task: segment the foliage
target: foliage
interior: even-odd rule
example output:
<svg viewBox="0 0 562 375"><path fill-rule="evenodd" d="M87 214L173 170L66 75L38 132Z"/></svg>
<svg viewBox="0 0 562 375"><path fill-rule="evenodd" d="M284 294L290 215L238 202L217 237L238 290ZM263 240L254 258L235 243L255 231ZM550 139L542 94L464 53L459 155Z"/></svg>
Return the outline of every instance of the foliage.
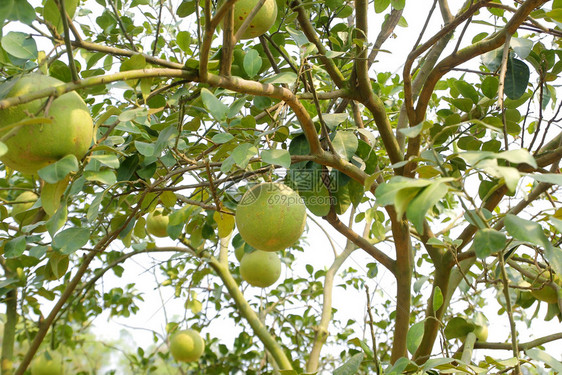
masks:
<svg viewBox="0 0 562 375"><path fill-rule="evenodd" d="M0 166L1 270L0 285L3 305L2 373L23 375L33 358L49 349L63 354L70 373L225 374L382 374L455 372L476 373L562 371L561 353L548 352L546 345L562 338L557 323L561 320L562 214L559 189L562 134L558 127L562 105L557 95L562 67L562 0L406 2L402 0L277 1L277 19L268 32L254 39L238 40L233 32L232 0L6 0L0 3L2 26L0 45L0 111L40 98L48 102L70 91L83 97L94 120L95 138L85 158L68 155L31 176ZM244 192L263 181L281 182L295 189L308 207L307 230L297 243L279 252L284 268L280 281L264 292L244 283L233 251L253 252L236 230L233 215ZM156 289L182 305L180 313L167 314L167 302L160 302L167 327L148 326L153 342L107 343L103 351L91 349L104 340L92 335L90 326L101 319L128 321L142 313L146 291L138 288L152 273ZM201 331L206 350L197 362L178 364L168 351L169 335L181 328ZM66 83L15 97L6 97L16 78L40 71ZM157 210L168 220L163 239L146 232L147 215ZM491 343L475 340L491 306L497 306L498 317L489 328ZM19 221L22 191L38 194L24 219ZM548 286L558 294L555 304L537 300L532 292ZM547 324L549 335L531 340L518 331ZM13 128L32 126L49 111L41 108ZM140 258L147 273L132 278L126 270ZM361 310L361 322L337 309L345 304ZM0 157L8 152L10 131L0 138ZM227 343L220 327L226 321L233 339ZM328 237L333 249L316 246L322 236ZM302 261L311 250L316 261ZM88 362L93 350L101 357ZM413 18L425 20L416 29Z"/></svg>

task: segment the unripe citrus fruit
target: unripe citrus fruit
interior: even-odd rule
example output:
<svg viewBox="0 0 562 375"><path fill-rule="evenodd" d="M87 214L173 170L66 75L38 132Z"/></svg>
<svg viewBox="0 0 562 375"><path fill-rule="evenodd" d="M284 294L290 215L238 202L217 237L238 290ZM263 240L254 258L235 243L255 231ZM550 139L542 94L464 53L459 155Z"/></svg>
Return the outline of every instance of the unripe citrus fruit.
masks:
<svg viewBox="0 0 562 375"><path fill-rule="evenodd" d="M183 362L192 362L198 360L204 352L205 342L197 331L190 329L179 331L170 338L170 351L175 360Z"/></svg>
<svg viewBox="0 0 562 375"><path fill-rule="evenodd" d="M306 208L300 196L293 190L285 185L277 183L263 183L253 187L246 192L238 205L235 218L240 235L248 244L257 249L267 251L275 251L284 249L292 245L299 239L303 232L306 220Z"/></svg>
<svg viewBox="0 0 562 375"><path fill-rule="evenodd" d="M47 98L37 100L0 110L0 137L4 137L3 141L9 149L0 159L6 166L24 173L33 174L39 169L57 161L66 155L73 154L80 160L89 149L93 138L93 122L86 104L76 92L70 92L60 96L49 103ZM38 90L63 84L63 82L51 77L39 74L30 74L15 81L9 81L2 84L0 90L8 90L6 97L21 96ZM32 116L52 118L52 123L27 124L12 128L8 125L31 118Z"/></svg>
<svg viewBox="0 0 562 375"><path fill-rule="evenodd" d="M524 277L531 283L530 285L532 289L530 291L532 296L541 301L549 303L557 303L558 299L557 291L553 286L549 284L551 280L551 275L550 271L546 270L538 270L535 266L523 264L521 266L526 272L534 276L532 278L528 277ZM552 279L555 283L559 284L559 279L557 275L553 275Z"/></svg>
<svg viewBox="0 0 562 375"><path fill-rule="evenodd" d="M44 352L38 356L34 359L31 365L31 375L61 375L64 373L63 368L62 358L58 354L51 352Z"/></svg>
<svg viewBox="0 0 562 375"><path fill-rule="evenodd" d="M532 284L533 288L530 293L537 299L549 303L557 303L558 299L557 292L553 286L549 285L545 285L541 282L538 281Z"/></svg>
<svg viewBox="0 0 562 375"><path fill-rule="evenodd" d="M11 214L15 221L22 226L30 225L37 213L37 210L28 211L34 204L38 197L34 192L30 191L25 191L16 197L15 202L24 202L22 203L14 203Z"/></svg>
<svg viewBox="0 0 562 375"><path fill-rule="evenodd" d="M159 237L168 237L167 230L168 225L169 221L169 217L163 214L162 209L156 209L148 215L146 222L146 229L148 233L154 236Z"/></svg>
<svg viewBox="0 0 562 375"><path fill-rule="evenodd" d="M243 280L254 286L264 288L274 284L279 279L281 272L281 262L279 257L276 253L257 250L250 253L243 254L240 264L240 273Z"/></svg>
<svg viewBox="0 0 562 375"><path fill-rule="evenodd" d="M476 325L473 331L478 341L482 341L484 342L487 340L488 336L488 326L486 325Z"/></svg>
<svg viewBox="0 0 562 375"><path fill-rule="evenodd" d="M265 2L250 23L248 27L242 35L240 39L251 39L260 36L269 30L275 22L277 15L277 5L276 0L265 0ZM250 14L258 2L258 0L238 0L234 6L234 34L239 29Z"/></svg>

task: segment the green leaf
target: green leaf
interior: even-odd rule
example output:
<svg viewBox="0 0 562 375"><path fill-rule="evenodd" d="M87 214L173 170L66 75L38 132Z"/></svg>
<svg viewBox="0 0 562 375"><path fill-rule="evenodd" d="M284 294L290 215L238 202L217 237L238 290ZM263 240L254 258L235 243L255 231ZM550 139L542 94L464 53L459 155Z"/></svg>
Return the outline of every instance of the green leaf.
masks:
<svg viewBox="0 0 562 375"><path fill-rule="evenodd" d="M546 258L553 269L558 275L562 274L562 251L559 247L550 246L545 249L544 253L545 257Z"/></svg>
<svg viewBox="0 0 562 375"><path fill-rule="evenodd" d="M482 55L482 62L490 71L494 72L500 67L503 53L503 49L502 48L498 48L498 49L493 50Z"/></svg>
<svg viewBox="0 0 562 375"><path fill-rule="evenodd" d="M78 161L75 155L71 154L64 157L58 161L39 170L38 174L46 183L54 184L62 180L72 172L76 172L79 168Z"/></svg>
<svg viewBox="0 0 562 375"><path fill-rule="evenodd" d="M63 33L64 29L59 8L54 0L46 0L43 10L43 15L44 19L52 24L57 30L61 34ZM69 17L73 19L79 0L65 0L65 10Z"/></svg>
<svg viewBox="0 0 562 375"><path fill-rule="evenodd" d="M333 130L339 125L348 119L348 117L349 117L347 113L324 113L326 114L322 114L322 118L327 127L331 130ZM312 121L317 121L319 117L315 117Z"/></svg>
<svg viewBox="0 0 562 375"><path fill-rule="evenodd" d="M384 206L394 204L396 193L402 189L409 188L422 188L427 186L433 183L433 181L425 179L413 179L407 178L400 176L394 176L389 181L378 186L375 192L376 201L378 205Z"/></svg>
<svg viewBox="0 0 562 375"><path fill-rule="evenodd" d="M405 357L400 357L394 364L390 369L385 370L385 375L394 375L403 374L405 369L412 364L416 364Z"/></svg>
<svg viewBox="0 0 562 375"><path fill-rule="evenodd" d="M48 216L54 215L58 209L60 205L61 198L68 185L69 181L68 179L64 179L54 184L45 183L41 190L41 201L43 208Z"/></svg>
<svg viewBox="0 0 562 375"><path fill-rule="evenodd" d="M530 357L530 358L534 360L543 362L553 369L555 372L562 373L562 363L544 351L536 348L534 348L525 350L526 355Z"/></svg>
<svg viewBox="0 0 562 375"><path fill-rule="evenodd" d="M271 84L277 83L280 84L289 84L294 83L297 79L297 74L292 71L284 71L286 72L281 72L272 76L268 78L263 82Z"/></svg>
<svg viewBox="0 0 562 375"><path fill-rule="evenodd" d="M176 15L181 18L184 18L194 13L196 9L197 5L197 2L192 0L183 0L183 1L179 6L176 11Z"/></svg>
<svg viewBox="0 0 562 375"><path fill-rule="evenodd" d="M353 132L345 131L339 131L335 133L332 139L332 143L337 154L350 161L356 151L358 147L358 140L356 136Z"/></svg>
<svg viewBox="0 0 562 375"><path fill-rule="evenodd" d="M443 302L443 295L441 290L439 286L436 286L434 292L432 306L433 304L433 310L436 311L442 306Z"/></svg>
<svg viewBox="0 0 562 375"><path fill-rule="evenodd" d="M155 150L154 144L144 142L136 140L134 142L135 147L140 154L144 156L149 157L153 155Z"/></svg>
<svg viewBox="0 0 562 375"><path fill-rule="evenodd" d="M250 49L244 57L243 65L244 69L250 78L252 78L258 73L261 68L262 64L262 60L258 52L254 49Z"/></svg>
<svg viewBox="0 0 562 375"><path fill-rule="evenodd" d="M85 171L84 175L87 181L96 181L110 186L115 184L117 180L116 179L115 171L106 169L99 171Z"/></svg>
<svg viewBox="0 0 562 375"><path fill-rule="evenodd" d="M407 347L408 351L412 354L414 354L421 343L423 337L424 331L424 321L413 324L409 329L406 338Z"/></svg>
<svg viewBox="0 0 562 375"><path fill-rule="evenodd" d="M55 235L54 239L52 244L53 248L58 249L61 253L66 255L71 254L78 250L83 246L86 245L89 239L90 233L89 229L85 228L68 228Z"/></svg>
<svg viewBox="0 0 562 375"><path fill-rule="evenodd" d="M495 98L498 94L499 82L498 78L489 76L487 76L482 82L481 87L483 94L487 97L491 99Z"/></svg>
<svg viewBox="0 0 562 375"><path fill-rule="evenodd" d="M465 81L457 80L455 81L454 82L454 87L460 92L462 96L471 100L475 104L477 104L479 100L479 96L476 90L473 85Z"/></svg>
<svg viewBox="0 0 562 375"><path fill-rule="evenodd" d="M529 174L528 176L536 180L536 181L545 183L558 185L562 185L562 174L553 174L546 173L542 174Z"/></svg>
<svg viewBox="0 0 562 375"><path fill-rule="evenodd" d="M423 129L424 125L424 123L423 122L415 126L399 129L398 131L407 137L411 138L416 137L420 134Z"/></svg>
<svg viewBox="0 0 562 375"><path fill-rule="evenodd" d="M55 234L66 222L68 214L68 210L66 204L62 204L58 209L54 215L47 221L46 226L52 238Z"/></svg>
<svg viewBox="0 0 562 375"><path fill-rule="evenodd" d="M211 92L208 89L204 88L201 91L201 98L205 107L214 118L218 121L222 121L226 119L226 114L228 111L228 106L223 103Z"/></svg>
<svg viewBox="0 0 562 375"><path fill-rule="evenodd" d="M86 217L89 223L96 219L99 213L100 206L102 202L105 192L101 192L97 194L96 195L89 207L87 213Z"/></svg>
<svg viewBox="0 0 562 375"><path fill-rule="evenodd" d="M26 240L25 236L21 236L7 241L4 245L4 254L6 258L10 258L17 257L22 255L26 248Z"/></svg>
<svg viewBox="0 0 562 375"><path fill-rule="evenodd" d="M13 56L19 59L28 60L36 59L38 55L37 45L34 39L28 34L20 32L10 32L2 37L1 44L2 48L8 53Z"/></svg>
<svg viewBox="0 0 562 375"><path fill-rule="evenodd" d="M211 138L212 142L216 143L217 144L222 144L234 139L234 136L232 134L228 133L219 133L217 134L216 134Z"/></svg>
<svg viewBox="0 0 562 375"><path fill-rule="evenodd" d="M491 229L485 228L487 229L481 229L477 231L474 238L472 247L474 248L476 256L483 259L503 249L507 243L507 239L504 233Z"/></svg>
<svg viewBox="0 0 562 375"><path fill-rule="evenodd" d="M306 164L306 167L295 169L291 169L287 175L286 180L287 185L293 188L303 199L307 209L315 215L321 217L326 215L330 212L331 202L330 195L327 187L322 180L322 165L313 162Z"/></svg>
<svg viewBox="0 0 562 375"><path fill-rule="evenodd" d="M16 21L19 21L28 25L31 25L35 18L36 17L35 10L31 4L26 0L17 0L13 1L7 1L12 4L10 13L8 15L8 19ZM7 0L3 0L4 3Z"/></svg>
<svg viewBox="0 0 562 375"><path fill-rule="evenodd" d="M530 53L533 47L533 41L529 39L512 37L510 41L510 45L513 49L516 54L522 59L526 59Z"/></svg>
<svg viewBox="0 0 562 375"><path fill-rule="evenodd" d="M559 9L554 9L546 13L546 17L547 16L551 18L557 22L562 23L562 9L558 8Z"/></svg>
<svg viewBox="0 0 562 375"><path fill-rule="evenodd" d="M105 165L111 168L116 169L118 168L120 164L119 160L117 156L113 154L94 154L90 156L90 158L96 160Z"/></svg>
<svg viewBox="0 0 562 375"><path fill-rule="evenodd" d="M455 99L450 99L451 103L457 108L466 113L468 113L472 110L473 104L472 100L471 99L463 98L457 98Z"/></svg>
<svg viewBox="0 0 562 375"><path fill-rule="evenodd" d="M393 8L397 10L401 10L404 9L406 0L390 0L391 3Z"/></svg>
<svg viewBox="0 0 562 375"><path fill-rule="evenodd" d="M258 150L253 144L247 143L243 143L238 146L233 150L231 155L235 163L241 168L245 168L248 164L251 158L257 154Z"/></svg>
<svg viewBox="0 0 562 375"><path fill-rule="evenodd" d="M362 362L364 357L364 353L358 353L353 355L350 359L341 366L334 370L333 375L352 375L357 373Z"/></svg>
<svg viewBox="0 0 562 375"><path fill-rule="evenodd" d="M407 211L407 217L414 225L418 233L423 233L423 225L426 213L431 208L448 192L448 186L442 181L435 181L416 196L408 206Z"/></svg>
<svg viewBox="0 0 562 375"><path fill-rule="evenodd" d="M375 12L377 13L381 13L387 9L390 4L390 0L375 0L374 2Z"/></svg>
<svg viewBox="0 0 562 375"><path fill-rule="evenodd" d="M526 63L519 59L509 58L508 61L506 74L505 79L505 93L508 98L513 100L521 97L526 91L530 76L530 72L529 68Z"/></svg>
<svg viewBox="0 0 562 375"><path fill-rule="evenodd" d="M515 192L521 176L519 172L516 168L510 167L503 167L499 166L495 168L499 175L504 179L505 183L508 188L510 192Z"/></svg>
<svg viewBox="0 0 562 375"><path fill-rule="evenodd" d="M285 168L289 168L291 165L291 156L289 151L281 149L274 149L272 150L263 150L261 154L262 160L267 163L274 165L279 165Z"/></svg>
<svg viewBox="0 0 562 375"><path fill-rule="evenodd" d="M453 317L447 324L444 331L446 338L449 339L465 337L468 333L473 331L474 327L471 323L467 322L464 318L458 317Z"/></svg>
<svg viewBox="0 0 562 375"><path fill-rule="evenodd" d="M538 168L535 158L530 154L528 150L524 149L517 149L513 150L510 150L502 152L496 155L498 158L507 160L508 162L519 164L524 163L529 165L535 168Z"/></svg>
<svg viewBox="0 0 562 375"><path fill-rule="evenodd" d="M191 36L189 32L185 31L179 31L176 37L176 42L180 48L181 49L185 52L189 52L190 50Z"/></svg>
<svg viewBox="0 0 562 375"><path fill-rule="evenodd" d="M523 219L511 214L505 215L504 221L505 227L507 231L514 239L525 242L548 248L552 246L545 234L541 225L535 222L529 220Z"/></svg>

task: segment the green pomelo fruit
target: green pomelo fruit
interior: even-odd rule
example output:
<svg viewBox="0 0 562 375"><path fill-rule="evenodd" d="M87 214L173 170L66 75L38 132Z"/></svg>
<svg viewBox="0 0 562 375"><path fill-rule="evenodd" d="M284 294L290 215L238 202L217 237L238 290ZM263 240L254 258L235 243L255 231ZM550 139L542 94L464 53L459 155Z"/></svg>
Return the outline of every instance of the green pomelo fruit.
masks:
<svg viewBox="0 0 562 375"><path fill-rule="evenodd" d="M279 257L276 253L257 250L250 253L244 254L240 263L240 273L243 280L254 286L264 288L274 284L279 279L281 272L281 262Z"/></svg>
<svg viewBox="0 0 562 375"><path fill-rule="evenodd" d="M476 325L473 331L478 341L480 341L484 342L487 340L488 336L488 326L486 325Z"/></svg>
<svg viewBox="0 0 562 375"><path fill-rule="evenodd" d="M531 289L531 294L537 299L549 303L557 303L558 299L557 293L554 287L550 285L545 285L541 287L542 284L535 282L532 287L537 289Z"/></svg>
<svg viewBox="0 0 562 375"><path fill-rule="evenodd" d="M237 227L241 236L248 244L257 249L267 251L276 251L284 249L294 244L303 233L306 221L306 208L300 196L293 190L285 185L277 183L263 183L253 187L246 192L238 205L235 218Z"/></svg>
<svg viewBox="0 0 562 375"><path fill-rule="evenodd" d="M235 249L235 255L236 259L240 262L245 254L244 246L241 246Z"/></svg>
<svg viewBox="0 0 562 375"><path fill-rule="evenodd" d="M62 358L58 354L51 352L44 352L38 356L34 359L31 365L31 375L61 375L64 373L63 368L63 363Z"/></svg>
<svg viewBox="0 0 562 375"><path fill-rule="evenodd" d="M167 229L169 222L169 217L163 214L162 209L156 209L147 216L146 223L146 229L148 233L156 237L168 237Z"/></svg>
<svg viewBox="0 0 562 375"><path fill-rule="evenodd" d="M31 224L38 211L39 210L33 210L29 211L34 204L38 197L34 192L30 191L26 191L17 196L14 202L23 202L21 203L14 203L11 214L14 219L19 225L24 226Z"/></svg>
<svg viewBox="0 0 562 375"><path fill-rule="evenodd" d="M525 271L534 276L531 278L525 277L531 284L532 289L530 291L531 295L537 299L549 303L557 303L558 299L557 291L552 285L548 285L551 279L551 273L547 270L539 270L535 266L523 264L521 266ZM552 279L555 283L559 284L559 278L555 274Z"/></svg>
<svg viewBox="0 0 562 375"><path fill-rule="evenodd" d="M250 23L248 27L242 35L240 39L251 39L259 36L267 32L274 25L277 15L277 4L275 0L265 0L265 2ZM239 29L250 14L258 2L258 0L238 0L234 6L234 34Z"/></svg>
<svg viewBox="0 0 562 375"><path fill-rule="evenodd" d="M77 92L69 92L55 99L47 105L47 98L37 100L0 110L0 137L6 137L3 141L8 148L8 152L4 155L0 159L7 167L29 174L34 174L40 169L59 160L66 155L73 154L80 160L87 152L92 142L93 136L93 122L86 104ZM29 74L19 79L15 82L9 81L0 85L0 91L8 91L6 98L24 95L42 89L61 85L63 82L51 77L38 74ZM27 124L12 128L8 125L24 120L28 120L32 116L52 118L52 123Z"/></svg>
<svg viewBox="0 0 562 375"><path fill-rule="evenodd" d="M192 362L198 360L203 354L205 346L205 342L197 331L190 329L176 332L170 339L170 351L175 360L183 362Z"/></svg>

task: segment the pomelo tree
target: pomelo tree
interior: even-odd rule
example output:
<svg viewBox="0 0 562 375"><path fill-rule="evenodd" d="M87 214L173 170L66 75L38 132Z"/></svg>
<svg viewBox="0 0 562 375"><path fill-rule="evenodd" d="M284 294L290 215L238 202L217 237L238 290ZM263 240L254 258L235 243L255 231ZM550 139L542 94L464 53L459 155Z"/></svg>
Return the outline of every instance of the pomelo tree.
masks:
<svg viewBox="0 0 562 375"><path fill-rule="evenodd" d="M251 23L262 7L271 10L271 1L239 1L249 8L242 23L234 19L235 0L6 0L0 3L2 26L0 45L0 111L19 114L15 122L4 116L0 122L0 160L25 142L28 151L41 140L67 137L70 132L51 126L67 108L51 113L56 100L72 92L72 103L85 103L93 121L93 136L87 152L66 151L40 165L18 168L21 158L0 166L2 332L1 373L23 375L44 351L62 354L65 371L78 374L381 374L457 372L464 373L527 373L562 372L561 332L562 214L560 199L562 144L560 87L562 0L439 0L429 1L381 0L276 1L275 19ZM241 278L238 260L255 251L238 232L234 216L243 193L264 181L284 184L294 189L307 207L306 231L295 244L275 252L283 263L281 279L266 290L250 286ZM93 323L131 320L156 304L162 307L141 328L152 333L153 342L106 342ZM200 332L205 344L201 358L187 363L175 361L169 347L174 333L188 329ZM20 95L10 94L12 86L34 74L49 75L63 84L35 85ZM167 227L156 236L147 231L148 215L158 209L166 213ZM247 28L272 24L262 35L246 35ZM144 301L152 289L171 298ZM91 348L101 344L106 349L93 360ZM127 273L134 263L143 267L143 275ZM14 211L20 216L29 211L32 222L11 217ZM537 298L539 290L549 290L548 302ZM24 202L17 198L27 191L36 194Z"/></svg>

